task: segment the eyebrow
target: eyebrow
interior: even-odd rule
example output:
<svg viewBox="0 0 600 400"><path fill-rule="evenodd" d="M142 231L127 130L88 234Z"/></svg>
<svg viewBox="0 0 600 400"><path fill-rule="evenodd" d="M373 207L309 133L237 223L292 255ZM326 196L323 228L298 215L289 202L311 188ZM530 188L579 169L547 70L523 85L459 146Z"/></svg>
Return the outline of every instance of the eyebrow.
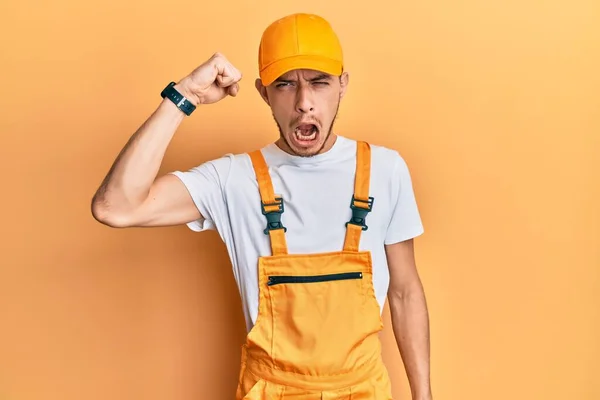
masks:
<svg viewBox="0 0 600 400"><path fill-rule="evenodd" d="M322 73L308 80L311 82L322 80L331 80L331 76L328 74ZM275 80L277 82L283 82L288 83L295 82L295 80L288 79L284 79L280 77Z"/></svg>
<svg viewBox="0 0 600 400"><path fill-rule="evenodd" d="M315 77L310 79L310 81L325 80L330 80L331 78L332 77L328 74L322 73L324 74L320 74Z"/></svg>

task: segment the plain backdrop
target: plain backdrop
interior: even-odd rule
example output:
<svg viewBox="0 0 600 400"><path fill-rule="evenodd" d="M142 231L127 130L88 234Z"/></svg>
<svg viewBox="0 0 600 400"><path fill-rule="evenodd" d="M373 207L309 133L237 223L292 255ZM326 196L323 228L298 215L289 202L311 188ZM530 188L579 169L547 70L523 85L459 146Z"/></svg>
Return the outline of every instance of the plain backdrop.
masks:
<svg viewBox="0 0 600 400"><path fill-rule="evenodd" d="M244 74L239 96L200 109L184 121L166 154L161 172L191 167L224 154L251 151L278 138L271 113L254 88L261 31L272 21L291 12L316 12L331 21L343 44L350 85L336 124L338 133L398 150L409 165L426 233L416 241L417 262L426 290L431 319L432 382L435 400L596 400L600 398L600 211L600 4L597 0L551 1L314 1L195 1L163 2L106 0L102 2L3 0L0 6L0 53L1 211L0 292L0 400L153 400L232 399L237 381L240 352L245 333L239 298L225 249L216 232L196 234L184 227L115 230L93 221L89 201L122 146L160 102L159 92L170 80L178 80L217 51L223 52ZM384 352L397 399L409 399L408 385L385 308Z"/></svg>

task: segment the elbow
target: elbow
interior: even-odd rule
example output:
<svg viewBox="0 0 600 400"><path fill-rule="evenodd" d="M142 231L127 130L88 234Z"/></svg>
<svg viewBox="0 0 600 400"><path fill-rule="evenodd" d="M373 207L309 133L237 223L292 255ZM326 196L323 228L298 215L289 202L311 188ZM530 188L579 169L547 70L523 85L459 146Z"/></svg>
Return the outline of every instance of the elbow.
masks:
<svg viewBox="0 0 600 400"><path fill-rule="evenodd" d="M392 308L396 308L396 307L401 305L406 298L407 294L405 291L404 291L391 288L388 291L388 297L390 305Z"/></svg>
<svg viewBox="0 0 600 400"><path fill-rule="evenodd" d="M388 296L390 303L395 305L408 303L416 301L422 301L425 295L423 287L419 281L416 281L411 284L397 285L391 285L388 291Z"/></svg>
<svg viewBox="0 0 600 400"><path fill-rule="evenodd" d="M114 228L125 228L131 226L129 220L125 214L115 211L107 200L99 196L95 195L91 203L91 214L96 221L104 225Z"/></svg>

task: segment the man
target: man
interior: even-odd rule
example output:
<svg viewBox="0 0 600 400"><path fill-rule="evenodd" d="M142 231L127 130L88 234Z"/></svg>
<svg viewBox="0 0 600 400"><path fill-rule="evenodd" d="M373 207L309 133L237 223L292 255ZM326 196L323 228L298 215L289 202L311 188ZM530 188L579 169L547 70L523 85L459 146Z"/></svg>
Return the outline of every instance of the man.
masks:
<svg viewBox="0 0 600 400"><path fill-rule="evenodd" d="M187 224L193 231L217 230L227 246L242 299L249 334L244 344L237 399L307 398L391 399L391 387L388 373L382 361L379 336L382 326L381 311L388 296L394 331L406 370L414 400L431 400L429 376L429 334L427 306L414 260L413 239L423 232L407 166L397 151L336 135L333 128L339 105L349 83L349 74L344 69L341 45L329 23L315 14L293 14L275 21L263 33L259 48L259 76L254 86L269 106L279 130L278 141L246 154L230 155L204 163L186 172L176 171L156 177L165 151L183 118L199 108L237 94L242 75L222 54L216 54L178 82L169 84L162 92L163 101L126 144L93 198L92 213L97 220L111 227L142 227Z"/></svg>

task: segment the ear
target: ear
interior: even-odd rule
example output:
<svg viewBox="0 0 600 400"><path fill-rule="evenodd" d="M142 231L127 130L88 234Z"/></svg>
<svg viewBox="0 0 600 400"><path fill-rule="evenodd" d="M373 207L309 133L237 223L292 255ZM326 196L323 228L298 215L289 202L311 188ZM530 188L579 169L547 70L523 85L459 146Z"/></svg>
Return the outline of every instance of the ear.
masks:
<svg viewBox="0 0 600 400"><path fill-rule="evenodd" d="M349 81L349 75L347 71L344 71L340 76L339 78L340 82L340 98L341 98L345 95Z"/></svg>
<svg viewBox="0 0 600 400"><path fill-rule="evenodd" d="M257 90L265 102L269 105L271 105L269 103L266 86L263 85L261 80L259 79L261 78L257 78L255 81L255 86Z"/></svg>

